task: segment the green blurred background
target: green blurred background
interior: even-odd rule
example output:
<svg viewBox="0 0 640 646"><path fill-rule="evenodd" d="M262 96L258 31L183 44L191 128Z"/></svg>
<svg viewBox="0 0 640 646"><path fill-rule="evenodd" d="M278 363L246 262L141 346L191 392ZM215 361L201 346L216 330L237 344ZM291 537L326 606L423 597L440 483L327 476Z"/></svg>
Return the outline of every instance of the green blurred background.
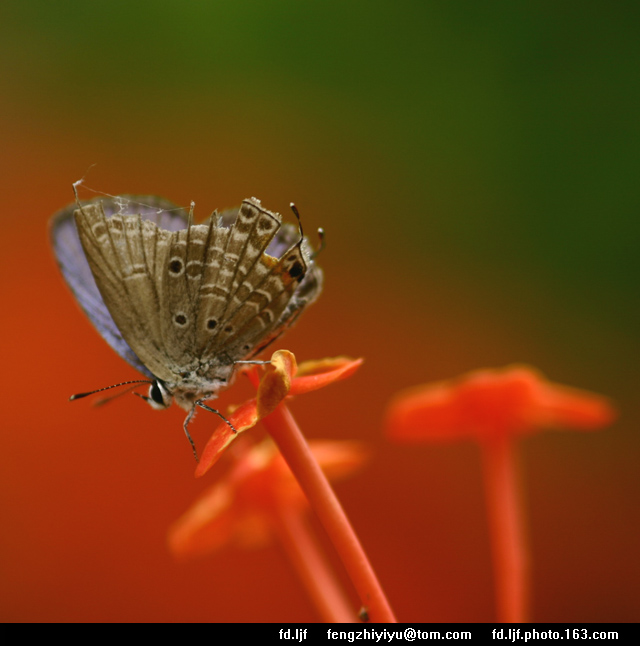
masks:
<svg viewBox="0 0 640 646"><path fill-rule="evenodd" d="M3 373L1 619L10 621L145 620L313 621L316 617L278 550L182 566L175 565L164 550L164 531L204 485L191 479L192 459L175 411L157 417L134 400L96 410L64 401L69 394L136 376L83 321L55 270L44 232L49 215L72 200L71 183L85 175L88 187L109 193L159 193L182 205L194 200L200 217L254 195L283 214L295 200L307 231L324 226L328 245L320 260L326 275L326 292L284 342L302 359L345 354L367 358L358 377L295 409L309 436L370 440L377 452L368 472L338 489L402 621L493 621L489 552L478 459L474 446L394 447L383 440L382 419L389 396L403 387L515 361L532 363L553 380L611 395L622 413L616 427L595 435L547 434L523 442L534 562L533 619L541 621L638 621L640 604L638 442L639 328L640 23L637 4L622 2L351 2L25 1L0 6L0 183L3 201L1 240ZM200 444L210 430L200 416Z"/></svg>

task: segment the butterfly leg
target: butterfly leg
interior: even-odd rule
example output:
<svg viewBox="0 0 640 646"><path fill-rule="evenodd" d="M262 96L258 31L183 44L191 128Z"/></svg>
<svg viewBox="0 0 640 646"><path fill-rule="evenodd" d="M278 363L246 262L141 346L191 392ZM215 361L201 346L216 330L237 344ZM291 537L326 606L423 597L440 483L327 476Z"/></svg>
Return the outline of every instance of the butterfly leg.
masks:
<svg viewBox="0 0 640 646"><path fill-rule="evenodd" d="M189 412L183 424L183 428L187 438L191 445L194 455L196 462L199 462L199 460L194 442L190 435L188 431L188 426L195 413L196 408L195 408L198 403L197 401Z"/></svg>
<svg viewBox="0 0 640 646"><path fill-rule="evenodd" d="M217 414L221 419L227 423L227 424L236 435L237 431L231 422L218 411L219 410L214 409L203 403L203 400L199 400L195 402L193 411L196 405L210 412Z"/></svg>
<svg viewBox="0 0 640 646"><path fill-rule="evenodd" d="M240 364L259 365L266 365L271 363L270 361L266 360L239 360L233 362L235 366L235 364Z"/></svg>

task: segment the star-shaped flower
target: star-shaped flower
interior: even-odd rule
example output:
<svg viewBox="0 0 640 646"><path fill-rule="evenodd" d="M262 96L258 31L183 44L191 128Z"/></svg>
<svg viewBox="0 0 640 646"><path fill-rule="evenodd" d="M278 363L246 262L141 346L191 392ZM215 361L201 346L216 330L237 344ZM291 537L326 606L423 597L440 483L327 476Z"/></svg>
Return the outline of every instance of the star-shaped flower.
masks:
<svg viewBox="0 0 640 646"><path fill-rule="evenodd" d="M235 460L234 466L225 478L207 490L174 525L170 532L170 543L172 551L178 556L193 556L213 552L231 543L246 547L256 547L264 544L272 538L274 526L280 509L287 508L299 511L308 508L307 500L274 443L268 438L259 444L243 449ZM313 440L309 442L312 453L322 469L330 480L340 479L357 471L368 457L368 451L358 442Z"/></svg>
<svg viewBox="0 0 640 646"><path fill-rule="evenodd" d="M616 414L609 401L603 396L550 382L538 371L525 365L515 365L500 369L485 369L469 373L456 379L421 386L398 394L387 409L387 435L396 441L413 442L443 441L474 437L480 444L483 457L486 494L494 556L495 578L499 621L518 622L528 621L528 579L529 559L525 536L518 468L514 453L514 438L546 428L564 428L592 430L611 424Z"/></svg>
<svg viewBox="0 0 640 646"><path fill-rule="evenodd" d="M352 622L356 620L355 612L324 555L305 518L309 506L302 490L272 440L268 438L259 444L251 447L243 446L236 454L235 464L227 476L207 490L171 528L169 534L169 545L175 555L182 558L204 555L221 549L231 544L246 548L259 547L273 540L280 542L322 617L329 622ZM313 455L329 479L334 480L350 475L360 468L368 456L368 451L360 443L316 440L309 443Z"/></svg>
<svg viewBox="0 0 640 646"><path fill-rule="evenodd" d="M550 382L537 370L525 365L513 365L502 369L487 369L471 372L456 379L421 386L399 393L389 406L387 417L387 430L390 437L398 441L451 440L466 437L489 440L500 436L529 434L543 428L567 428L592 430L611 424L616 414L606 397Z"/></svg>
<svg viewBox="0 0 640 646"><path fill-rule="evenodd" d="M253 427L259 421L272 413L285 398L304 394L324 387L353 375L362 363L362 359L353 360L343 357L304 362L298 367L294 354L283 349L274 353L269 364L265 366L264 373L260 378L257 365L247 372L249 377L258 387L257 396L239 406L228 418L231 425L223 421L215 430L203 452L195 473L196 477L202 476L217 462L223 451L245 431Z"/></svg>

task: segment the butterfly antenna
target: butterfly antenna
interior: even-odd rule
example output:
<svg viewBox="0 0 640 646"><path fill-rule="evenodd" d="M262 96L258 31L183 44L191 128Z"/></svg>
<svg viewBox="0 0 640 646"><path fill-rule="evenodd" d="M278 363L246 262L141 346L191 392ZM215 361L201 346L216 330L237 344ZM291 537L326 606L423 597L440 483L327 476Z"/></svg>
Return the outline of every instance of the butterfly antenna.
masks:
<svg viewBox="0 0 640 646"><path fill-rule="evenodd" d="M193 224L194 218L195 201L191 201L188 216L188 228L190 229Z"/></svg>
<svg viewBox="0 0 640 646"><path fill-rule="evenodd" d="M77 187L83 183L84 179L83 177L82 179L78 180L72 184L72 187L77 205L80 207L80 201L79 199Z"/></svg>
<svg viewBox="0 0 640 646"><path fill-rule="evenodd" d="M317 232L319 240L319 247L311 255L311 260L315 260L318 255L323 252L326 247L325 232L323 228L318 228Z"/></svg>
<svg viewBox="0 0 640 646"><path fill-rule="evenodd" d="M94 394L100 392L114 388L120 387L125 385L146 383L150 384L154 382L147 380L135 380L133 381L129 381L123 382L91 391L72 395L69 399L69 401L74 401Z"/></svg>
<svg viewBox="0 0 640 646"><path fill-rule="evenodd" d="M318 235L320 244L318 249L311 254L310 259L313 260L324 250L326 246L325 237L325 232L323 228L318 228ZM290 207L297 219L299 227L300 239L297 244L298 245L302 244L304 238L304 234L300 214L294 202L290 203Z"/></svg>
<svg viewBox="0 0 640 646"><path fill-rule="evenodd" d="M74 194L76 203L81 210L82 206L79 199L78 192L78 187L84 183L86 176L93 167L97 165L97 163L92 163L87 169L83 177L79 180L73 182L72 187Z"/></svg>
<svg viewBox="0 0 640 646"><path fill-rule="evenodd" d="M96 401L93 404L94 407L97 407L105 405L120 397L129 393L136 388L139 384L135 384L121 392L108 397L103 398ZM139 393L135 393L133 394L139 395Z"/></svg>
<svg viewBox="0 0 640 646"><path fill-rule="evenodd" d="M290 202L290 207L294 214L297 219L299 228L300 239L298 243L296 244L300 245L302 242L304 238L304 234L300 215L298 210L296 206L293 202Z"/></svg>

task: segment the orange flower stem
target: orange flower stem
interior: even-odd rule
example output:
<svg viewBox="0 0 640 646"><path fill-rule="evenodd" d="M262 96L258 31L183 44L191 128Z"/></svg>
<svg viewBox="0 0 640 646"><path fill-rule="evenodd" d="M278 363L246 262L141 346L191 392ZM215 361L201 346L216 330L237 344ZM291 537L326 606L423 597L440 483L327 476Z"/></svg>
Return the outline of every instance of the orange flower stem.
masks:
<svg viewBox="0 0 640 646"><path fill-rule="evenodd" d="M342 589L316 540L311 533L300 510L282 505L275 510L275 529L287 555L296 570L323 620L330 623L353 623L357 621L356 616L347 597Z"/></svg>
<svg viewBox="0 0 640 646"><path fill-rule="evenodd" d="M285 404L281 403L271 414L261 420L278 446L283 456L324 527L353 583L361 602L372 622L396 622L394 615L362 547L344 511L322 471L312 454L298 426Z"/></svg>
<svg viewBox="0 0 640 646"><path fill-rule="evenodd" d="M529 555L524 526L522 497L513 438L504 435L496 438L486 439L482 443L485 485L493 556L498 622L520 623L528 621L529 589Z"/></svg>

